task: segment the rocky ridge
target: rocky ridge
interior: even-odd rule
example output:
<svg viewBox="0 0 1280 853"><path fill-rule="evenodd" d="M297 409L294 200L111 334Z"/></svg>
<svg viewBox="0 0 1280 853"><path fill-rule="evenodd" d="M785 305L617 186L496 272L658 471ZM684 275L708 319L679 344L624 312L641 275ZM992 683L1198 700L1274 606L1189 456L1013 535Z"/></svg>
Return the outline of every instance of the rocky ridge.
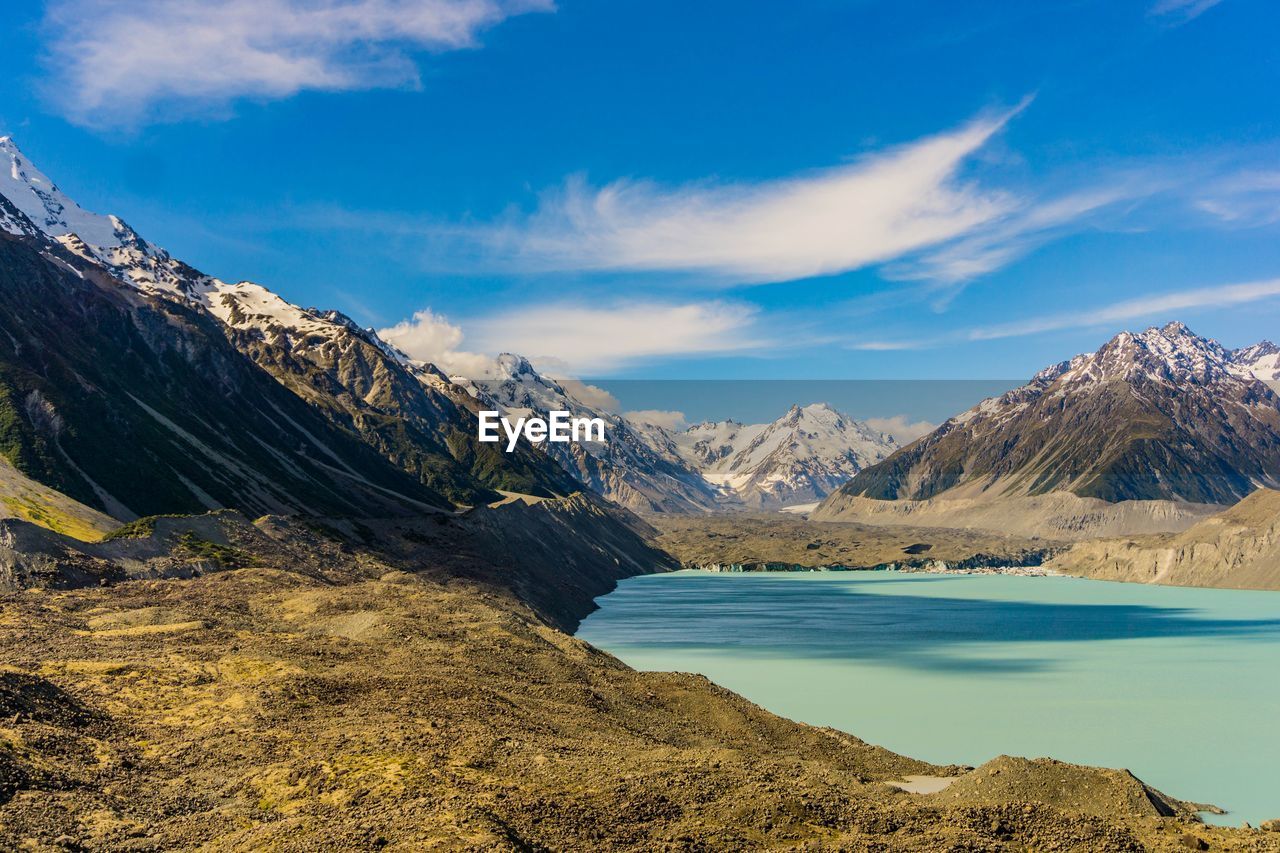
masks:
<svg viewBox="0 0 1280 853"><path fill-rule="evenodd" d="M829 515L844 497L864 497L882 501L1033 496L1059 491L1104 501L1161 500L1223 505L1233 503L1260 486L1280 486L1280 397L1251 375L1243 377L1228 352L1213 340L1199 337L1180 323L1135 333L1122 332L1098 350L1042 370L1027 385L980 403L877 465L860 472L828 500L824 513Z"/></svg>

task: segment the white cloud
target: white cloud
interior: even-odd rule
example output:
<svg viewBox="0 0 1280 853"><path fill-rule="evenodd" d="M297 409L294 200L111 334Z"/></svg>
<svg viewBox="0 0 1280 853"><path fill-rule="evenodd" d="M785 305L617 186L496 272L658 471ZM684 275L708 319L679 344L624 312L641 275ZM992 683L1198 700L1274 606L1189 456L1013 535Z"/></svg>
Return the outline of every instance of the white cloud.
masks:
<svg viewBox="0 0 1280 853"><path fill-rule="evenodd" d="M1131 299L1087 311L1056 314L971 330L966 337L971 340L987 340L1022 336L1063 329L1105 325L1154 316L1166 316L1174 312L1197 308L1215 308L1248 303L1280 296L1280 278L1264 281L1207 287Z"/></svg>
<svg viewBox="0 0 1280 853"><path fill-rule="evenodd" d="M465 337L462 327L429 310L417 311L411 318L377 332L382 338L415 359L430 362L449 375L477 379L496 376L495 353L510 352L525 355L539 371L560 381L573 396L594 407L611 411L620 410L619 402L604 390L567 378L616 369L631 363L674 355L731 353L758 347L768 343L752 331L757 311L753 306L719 301L676 304L649 302L621 303L607 307L590 307L573 304L531 306L469 320ZM470 342L467 350L462 349L464 338Z"/></svg>
<svg viewBox="0 0 1280 853"><path fill-rule="evenodd" d="M1073 192L1060 198L1034 204L1001 221L911 261L895 266L887 271L888 277L905 280L925 280L945 285L959 284L980 277L1003 267L1061 233L1067 226L1077 226L1082 218L1122 201L1149 195L1159 189L1159 185L1149 181L1111 182L1107 188Z"/></svg>
<svg viewBox="0 0 1280 853"><path fill-rule="evenodd" d="M687 423L685 413L678 411L654 410L637 410L625 412L623 417L633 423L643 425L654 425L670 431L680 431Z"/></svg>
<svg viewBox="0 0 1280 853"><path fill-rule="evenodd" d="M1255 227L1273 224L1280 220L1280 172L1264 170L1243 170L1208 185L1203 195L1193 203L1197 209L1209 214L1222 223L1234 227Z"/></svg>
<svg viewBox="0 0 1280 853"><path fill-rule="evenodd" d="M1154 17L1166 18L1179 23L1184 23L1193 19L1219 4L1223 0L1159 0L1150 7L1148 14Z"/></svg>
<svg viewBox="0 0 1280 853"><path fill-rule="evenodd" d="M165 113L217 110L242 97L283 98L305 90L336 91L419 84L418 70L410 50L444 51L475 47L478 32L516 14L553 9L551 0L212 0L191 3L184 0L53 0L46 16L48 93L70 118L84 124L100 126L130 125Z"/></svg>
<svg viewBox="0 0 1280 853"><path fill-rule="evenodd" d="M378 330L379 336L414 359L431 363L448 375L479 379L493 375L495 364L493 357L460 350L465 335L460 327L449 322L446 318L429 310L420 310L408 319L388 328Z"/></svg>
<svg viewBox="0 0 1280 853"><path fill-rule="evenodd" d="M845 349L876 352L883 351L901 351L928 348L931 342L920 340L864 340L846 344Z"/></svg>
<svg viewBox="0 0 1280 853"><path fill-rule="evenodd" d="M473 344L486 351L510 351L525 354L536 364L549 358L579 376L615 369L630 363L675 355L728 353L760 347L767 343L753 330L757 311L753 306L721 301L685 303L633 302L596 307L573 304L540 304L478 318L468 323L468 333Z"/></svg>
<svg viewBox="0 0 1280 853"><path fill-rule="evenodd" d="M595 409L617 413L621 407L620 401L608 391L597 386L591 385L572 378L562 376L556 377L553 370L549 375L555 378L568 394L577 401Z"/></svg>
<svg viewBox="0 0 1280 853"><path fill-rule="evenodd" d="M897 415L892 417L866 418L865 423L874 429L890 435L901 445L905 445L935 430L938 425L924 420L912 421L905 415Z"/></svg>
<svg viewBox="0 0 1280 853"><path fill-rule="evenodd" d="M570 180L561 191L544 196L536 213L516 221L451 229L447 233L528 268L594 270L679 270L718 274L748 281L777 281L841 272L875 264L960 237L1011 212L1019 206L1011 195L960 181L957 174L963 166L1017 112L976 120L961 128L813 174L758 183L702 184L670 188L647 182L619 181L595 190L580 179Z"/></svg>

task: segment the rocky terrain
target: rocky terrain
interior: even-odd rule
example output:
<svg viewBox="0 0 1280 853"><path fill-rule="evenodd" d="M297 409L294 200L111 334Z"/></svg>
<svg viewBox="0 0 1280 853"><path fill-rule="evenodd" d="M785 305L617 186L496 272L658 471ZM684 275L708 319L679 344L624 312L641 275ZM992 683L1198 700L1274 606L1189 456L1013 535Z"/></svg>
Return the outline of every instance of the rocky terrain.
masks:
<svg viewBox="0 0 1280 853"><path fill-rule="evenodd" d="M1085 498L1066 492L1054 492L1042 495L1002 497L941 497L922 500L879 500L842 493L835 494L808 516L815 521L848 521L877 526L910 526L979 531L1037 539L1076 541L1110 536L1181 531L1221 510L1218 505L1156 500L1109 502L1096 498Z"/></svg>
<svg viewBox="0 0 1280 853"><path fill-rule="evenodd" d="M1204 827L1191 806L1119 772L1003 758L982 768L936 767L831 731L778 718L695 675L637 672L569 635L619 579L679 565L654 540L691 553L692 546L579 487L580 466L560 466L543 452L495 453L473 441L478 397L336 313L296 307L254 283L228 284L181 263L113 217L88 213L64 195L4 138L0 189L0 649L0 850L496 849L1280 850L1280 834ZM715 547L853 562L886 554L925 559L1020 559L1046 543L974 532L936 540L921 529L820 525L777 533L747 520ZM820 437L809 421L849 432L824 412L801 413L756 462L807 462ZM945 791L914 795L892 785L910 775L957 780ZM680 454L638 433L635 454ZM714 491L686 465L690 496Z"/></svg>
<svg viewBox="0 0 1280 853"><path fill-rule="evenodd" d="M885 526L843 522L816 522L777 513L700 518L656 515L646 519L659 531L655 542L687 568L734 564L777 563L809 567L835 566L857 568L930 563L1020 565L1037 562L1055 551L1067 548L1066 542L973 531L961 531L905 525Z"/></svg>
<svg viewBox="0 0 1280 853"><path fill-rule="evenodd" d="M1049 565L1058 571L1102 579L1176 585L1255 589L1280 589L1280 492L1268 489L1259 489L1236 505L1202 520L1181 533L1101 539L1080 543L1056 557Z"/></svg>
<svg viewBox="0 0 1280 853"><path fill-rule="evenodd" d="M0 848L154 850L203 846L208 849L594 849L1175 850L1279 850L1280 834L1205 827L1183 804L1123 774L1045 762L999 760L976 770L934 766L887 752L845 734L784 721L694 675L638 673L554 628L586 613L588 596L570 613L526 605L512 588L536 580L540 557L524 557L528 539L469 554L491 538L472 536L468 521L388 525L378 531L224 514L135 524L114 538L141 558L135 567L187 565L189 578L117 579L70 590L27 585L0 595ZM885 783L910 775L960 776L950 788L931 795L908 794ZM570 574L566 583L603 591L608 575ZM580 513L553 500L509 510Z"/></svg>

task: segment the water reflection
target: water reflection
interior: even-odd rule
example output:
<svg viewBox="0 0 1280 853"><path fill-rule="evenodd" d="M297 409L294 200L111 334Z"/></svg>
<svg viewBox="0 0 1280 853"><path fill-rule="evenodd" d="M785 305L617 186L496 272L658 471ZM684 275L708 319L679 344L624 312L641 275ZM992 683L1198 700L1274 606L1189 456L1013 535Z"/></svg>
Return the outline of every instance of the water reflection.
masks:
<svg viewBox="0 0 1280 853"><path fill-rule="evenodd" d="M1275 639L1280 636L1280 618L1230 619L1208 617L1194 608L1134 604L1028 601L938 596L926 586L938 581L956 583L966 579L927 575L879 576L874 580L854 580L848 575L800 579L781 576L725 576L687 575L680 578L652 578L629 582L607 598L605 617L593 616L584 624L580 637L608 649L623 645L635 649L674 647L759 656L851 659L920 668L1019 674L1055 667L1050 659L1005 654L1001 644L1038 643L1077 643L1112 640L1219 637ZM908 583L920 594L884 592L886 585ZM1028 583L1054 583L1036 578Z"/></svg>

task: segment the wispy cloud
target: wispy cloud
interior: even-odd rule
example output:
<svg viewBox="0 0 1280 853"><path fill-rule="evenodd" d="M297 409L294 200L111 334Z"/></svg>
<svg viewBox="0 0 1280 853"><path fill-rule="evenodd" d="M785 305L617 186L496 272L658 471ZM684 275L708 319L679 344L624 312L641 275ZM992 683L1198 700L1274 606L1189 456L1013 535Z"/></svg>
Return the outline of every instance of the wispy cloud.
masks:
<svg viewBox="0 0 1280 853"><path fill-rule="evenodd" d="M577 177L543 198L534 214L512 221L452 229L452 236L526 268L546 270L653 270L710 273L752 282L788 280L857 269L960 237L1013 211L1019 204L1010 194L959 180L960 167L1001 129L1016 110L975 120L956 130L872 155L853 163L802 176L755 183L710 184L667 187L644 181L618 181L597 189Z"/></svg>
<svg viewBox="0 0 1280 853"><path fill-rule="evenodd" d="M679 355L732 353L763 347L769 342L755 330L757 308L724 300L686 303L628 302L602 307L577 304L539 304L475 318L466 323L468 350L463 350L463 329L431 311L420 311L409 319L378 333L417 360L429 361L451 374L479 378L490 375L493 357L479 353L515 352L526 356L543 370L579 376L610 371L636 363Z"/></svg>
<svg viewBox="0 0 1280 853"><path fill-rule="evenodd" d="M1149 8L1148 14L1153 17L1165 19L1178 24L1184 23L1193 19L1219 4L1223 0L1159 0Z"/></svg>
<svg viewBox="0 0 1280 853"><path fill-rule="evenodd" d="M1149 196L1164 185L1152 177L1136 178L1126 180L1112 180L1104 187L1072 191L1060 197L1028 205L989 227L886 269L886 275L894 279L927 281L942 285L954 285L970 281L1004 267L1049 241L1072 229L1079 229L1087 217L1120 202Z"/></svg>
<svg viewBox="0 0 1280 853"><path fill-rule="evenodd" d="M1167 317L1174 312L1200 308L1217 308L1254 302L1280 296L1280 278L1264 281L1214 286L1129 299L1086 311L1053 314L971 330L966 337L970 340L987 340L1022 336L1065 329L1107 325L1156 316Z"/></svg>
<svg viewBox="0 0 1280 853"><path fill-rule="evenodd" d="M158 117L161 109L182 115L224 109L238 97L283 98L307 89L331 91L418 85L419 75L410 50L446 51L475 47L479 32L515 14L553 9L552 0L212 0L197 3L168 0L52 0L44 24L48 39L49 96L73 121L92 126L127 126Z"/></svg>
<svg viewBox="0 0 1280 853"><path fill-rule="evenodd" d="M535 361L550 360L578 376L614 370L635 362L679 355L729 353L758 348L766 342L754 328L757 312L753 306L724 301L704 301L691 303L629 302L602 307L567 304L538 305L480 318L469 324L469 335L481 348L493 351L500 349L523 353Z"/></svg>
<svg viewBox="0 0 1280 853"><path fill-rule="evenodd" d="M865 351L900 351L927 348L931 343L923 340L859 340L845 345L846 349Z"/></svg>
<svg viewBox="0 0 1280 853"><path fill-rule="evenodd" d="M1228 176L1207 186L1201 196L1194 203L1196 208L1212 216L1223 224L1235 227L1255 227L1280 222L1280 171L1247 169Z"/></svg>

